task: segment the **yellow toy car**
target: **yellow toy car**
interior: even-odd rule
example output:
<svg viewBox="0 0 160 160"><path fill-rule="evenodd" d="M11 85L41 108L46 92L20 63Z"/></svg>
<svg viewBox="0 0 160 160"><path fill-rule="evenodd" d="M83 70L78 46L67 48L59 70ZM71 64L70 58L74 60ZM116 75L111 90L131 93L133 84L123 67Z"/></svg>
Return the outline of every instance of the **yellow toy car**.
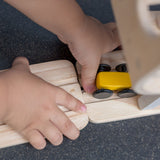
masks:
<svg viewBox="0 0 160 160"><path fill-rule="evenodd" d="M96 85L97 89L93 94L94 97L100 99L107 98L113 95L113 91L117 91L117 95L121 98L125 98L132 97L136 95L138 95L131 89L131 82L129 74L127 73L127 69L126 64L120 64L114 69L117 70L113 72L113 70L111 73L111 68L109 65L105 64L100 64L97 75L96 80Z"/></svg>

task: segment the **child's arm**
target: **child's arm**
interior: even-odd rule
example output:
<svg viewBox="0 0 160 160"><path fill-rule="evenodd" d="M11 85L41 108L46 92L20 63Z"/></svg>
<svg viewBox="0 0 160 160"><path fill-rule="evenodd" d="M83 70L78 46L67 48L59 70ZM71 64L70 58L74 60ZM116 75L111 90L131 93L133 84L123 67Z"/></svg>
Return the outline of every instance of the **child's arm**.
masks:
<svg viewBox="0 0 160 160"><path fill-rule="evenodd" d="M83 28L83 23L85 16L83 12L75 0L5 0L5 1L13 6L23 13L35 22L52 32L58 35L60 35L64 36L68 38L73 38L71 37L76 35L74 34L81 28Z"/></svg>
<svg viewBox="0 0 160 160"><path fill-rule="evenodd" d="M116 48L120 44L117 31L115 24L111 23L106 25L104 25L97 20L91 17L86 16L81 9L75 0L4 0L22 12L34 21L45 28L54 33L65 43L67 43L73 55L82 66L82 84L84 89L88 92L92 92L95 88L95 78L101 55L106 52L108 52Z"/></svg>
<svg viewBox="0 0 160 160"><path fill-rule="evenodd" d="M68 118L56 105L61 105L66 107L71 110L81 112L85 111L85 106L79 101L63 90L46 82L40 78L32 74L29 69L29 65L27 59L21 57L16 59L13 63L12 68L6 71L0 72L0 121L9 125L16 130L28 140L35 148L39 149L43 149L46 144L45 137L54 145L58 145L62 142L63 138L63 134L71 139L75 139L79 136L79 131L76 127Z"/></svg>

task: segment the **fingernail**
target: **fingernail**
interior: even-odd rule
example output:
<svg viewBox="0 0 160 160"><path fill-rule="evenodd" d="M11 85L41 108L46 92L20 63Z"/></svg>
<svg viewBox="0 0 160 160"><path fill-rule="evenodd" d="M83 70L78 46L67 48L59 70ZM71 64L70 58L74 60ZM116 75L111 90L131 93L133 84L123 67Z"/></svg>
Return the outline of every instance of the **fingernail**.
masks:
<svg viewBox="0 0 160 160"><path fill-rule="evenodd" d="M81 105L81 110L82 112L86 112L87 109L85 105L83 105L82 107Z"/></svg>

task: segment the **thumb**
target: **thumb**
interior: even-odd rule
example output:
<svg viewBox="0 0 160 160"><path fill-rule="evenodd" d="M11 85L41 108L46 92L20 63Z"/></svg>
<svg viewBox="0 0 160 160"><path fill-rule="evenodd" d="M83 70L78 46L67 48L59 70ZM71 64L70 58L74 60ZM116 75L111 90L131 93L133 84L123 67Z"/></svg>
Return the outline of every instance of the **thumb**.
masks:
<svg viewBox="0 0 160 160"><path fill-rule="evenodd" d="M29 64L29 62L27 58L23 57L19 57L15 58L15 59L12 64L12 69L16 69L30 71Z"/></svg>
<svg viewBox="0 0 160 160"><path fill-rule="evenodd" d="M99 61L101 60L99 60L94 63L84 66L81 67L81 82L84 89L87 93L93 93L96 89L95 81L98 67L99 65Z"/></svg>

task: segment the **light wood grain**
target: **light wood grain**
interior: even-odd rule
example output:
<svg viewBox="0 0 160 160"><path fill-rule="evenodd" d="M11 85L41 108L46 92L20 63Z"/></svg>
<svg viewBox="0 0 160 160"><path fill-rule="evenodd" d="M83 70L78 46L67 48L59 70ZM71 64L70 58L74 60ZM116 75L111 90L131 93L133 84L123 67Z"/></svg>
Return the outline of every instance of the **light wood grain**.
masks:
<svg viewBox="0 0 160 160"><path fill-rule="evenodd" d="M9 126L5 125L1 125L0 128L0 138L1 136L0 141L0 148L8 147L11 146L25 143L28 141L25 139L19 134L11 128Z"/></svg>
<svg viewBox="0 0 160 160"><path fill-rule="evenodd" d="M77 76L74 68L70 61L61 60L63 61L55 61L46 63L42 64L44 63L32 65L31 64L31 68L30 66L32 73L33 73L40 77L48 82L57 86L68 84L76 83L77 81ZM42 68L42 72L41 70Z"/></svg>

